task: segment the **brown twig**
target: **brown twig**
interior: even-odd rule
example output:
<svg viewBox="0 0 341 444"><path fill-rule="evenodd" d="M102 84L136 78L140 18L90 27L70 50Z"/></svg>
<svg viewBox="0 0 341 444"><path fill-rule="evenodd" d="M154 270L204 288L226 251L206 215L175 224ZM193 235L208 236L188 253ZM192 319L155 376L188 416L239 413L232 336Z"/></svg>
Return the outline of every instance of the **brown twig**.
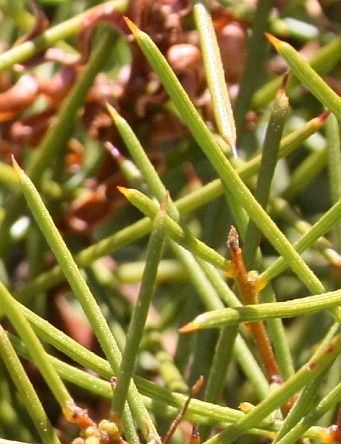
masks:
<svg viewBox="0 0 341 444"><path fill-rule="evenodd" d="M242 301L244 305L252 305L258 303L258 294L261 288L264 287L264 282L253 272L248 273L245 266L242 254L242 250L239 245L239 237L236 228L232 226L228 238L228 244L231 254L231 264L232 272L229 272L229 276L233 278L238 288ZM246 324L255 342L265 368L269 382L281 380L280 371L268 336L263 322L259 321Z"/></svg>

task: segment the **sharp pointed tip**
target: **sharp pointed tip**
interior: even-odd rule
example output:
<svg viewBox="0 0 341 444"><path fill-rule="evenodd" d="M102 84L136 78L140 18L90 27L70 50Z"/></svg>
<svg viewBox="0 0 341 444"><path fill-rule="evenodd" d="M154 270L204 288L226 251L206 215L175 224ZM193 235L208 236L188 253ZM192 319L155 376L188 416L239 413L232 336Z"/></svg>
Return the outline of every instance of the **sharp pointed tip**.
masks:
<svg viewBox="0 0 341 444"><path fill-rule="evenodd" d="M179 333L187 333L195 331L200 329L200 325L199 325L193 321L180 328L178 330Z"/></svg>
<svg viewBox="0 0 341 444"><path fill-rule="evenodd" d="M285 73L283 77L282 82L280 88L280 92L281 90L284 94L286 90L286 87L290 73L291 73L291 71L289 68Z"/></svg>
<svg viewBox="0 0 341 444"><path fill-rule="evenodd" d="M328 110L326 110L326 111L319 115L317 118L321 124L323 124L330 114L331 112Z"/></svg>
<svg viewBox="0 0 341 444"><path fill-rule="evenodd" d="M139 29L133 22L134 21L130 20L127 16L122 17L124 18L125 22L129 29L136 38L140 30Z"/></svg>
<svg viewBox="0 0 341 444"><path fill-rule="evenodd" d="M125 187L119 186L117 186L117 188L123 195L127 196L127 195L129 191L129 189Z"/></svg>
<svg viewBox="0 0 341 444"><path fill-rule="evenodd" d="M232 152L234 159L238 159L238 149L236 143L234 143L232 144L231 145Z"/></svg>
<svg viewBox="0 0 341 444"><path fill-rule="evenodd" d="M16 160L14 155L12 153L11 158L12 166L15 172L18 176L23 174L24 172L22 168L21 168Z"/></svg>
<svg viewBox="0 0 341 444"><path fill-rule="evenodd" d="M265 32L265 35L272 45L276 48L278 47L281 42L281 40L280 40L273 35L269 33Z"/></svg>
<svg viewBox="0 0 341 444"><path fill-rule="evenodd" d="M111 104L107 103L106 102L106 106L107 110L111 116L114 121L116 120L116 119L119 115L119 113L117 111Z"/></svg>
<svg viewBox="0 0 341 444"><path fill-rule="evenodd" d="M18 165L15 158L14 154L11 154L11 159L13 167L14 165Z"/></svg>
<svg viewBox="0 0 341 444"><path fill-rule="evenodd" d="M115 146L109 141L106 141L104 145L105 147L112 156L116 161L119 165L120 164L125 160L125 158Z"/></svg>

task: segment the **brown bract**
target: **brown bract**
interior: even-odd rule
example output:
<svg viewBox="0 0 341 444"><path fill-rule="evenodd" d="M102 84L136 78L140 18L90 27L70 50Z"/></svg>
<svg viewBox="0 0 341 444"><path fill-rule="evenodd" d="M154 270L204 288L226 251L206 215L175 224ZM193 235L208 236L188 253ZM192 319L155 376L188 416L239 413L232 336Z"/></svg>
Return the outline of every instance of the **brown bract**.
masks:
<svg viewBox="0 0 341 444"><path fill-rule="evenodd" d="M158 77L151 68L125 24L122 14L106 4L90 9L78 30L77 37L79 55L68 54L58 48L49 48L14 68L25 73L14 85L10 85L0 95L0 117L1 129L0 151L7 160L13 152L19 160L22 146L33 148L38 146L57 118L61 105L82 72L91 52L93 31L103 23L109 24L131 44L131 64L122 67L117 77L113 80L104 73L99 73L93 86L90 90L81 112L79 121L92 138L102 141L110 141L124 156L127 151L115 128L106 108L107 103L113 105L136 133L140 133L142 128L146 138L144 145L162 172L168 168L164 155L180 142L189 136L188 130L176 116L164 107L169 98ZM191 2L187 0L130 0L125 15L137 26L151 37L170 64L191 99L201 111L208 125L214 127L214 119L203 66L197 31L191 27ZM116 161L107 153L95 174L84 186L90 189L70 204L59 221L61 230L89 234L100 223L110 216L121 204L116 186L125 183ZM221 44L223 64L226 70L226 80L229 85L237 85L244 67L246 34L245 26L223 8L215 5L213 13L218 40ZM31 31L20 38L16 45L38 36L49 27L47 18L37 4L30 2L35 18L35 24ZM30 68L47 61L56 61L56 73L48 79L29 72ZM31 110L37 99L44 97L45 108L37 112ZM81 168L73 162L71 172ZM64 168L69 169L70 165L66 160Z"/></svg>

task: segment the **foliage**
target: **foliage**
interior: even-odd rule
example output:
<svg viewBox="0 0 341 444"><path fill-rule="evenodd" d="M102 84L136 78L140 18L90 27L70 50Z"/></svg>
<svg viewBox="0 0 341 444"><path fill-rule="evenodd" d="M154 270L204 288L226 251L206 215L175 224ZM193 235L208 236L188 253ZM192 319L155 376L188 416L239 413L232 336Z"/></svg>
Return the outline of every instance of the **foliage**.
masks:
<svg viewBox="0 0 341 444"><path fill-rule="evenodd" d="M90 444L187 443L271 442L284 444L304 442L340 443L340 348L341 187L339 67L341 40L338 36L338 16L330 13L338 1L317 3L313 0L276 2L266 0L237 2L173 1L116 0L99 4L85 0L29 2L0 0L3 52L0 56L0 202L1 306L0 347L0 443L28 442Z"/></svg>

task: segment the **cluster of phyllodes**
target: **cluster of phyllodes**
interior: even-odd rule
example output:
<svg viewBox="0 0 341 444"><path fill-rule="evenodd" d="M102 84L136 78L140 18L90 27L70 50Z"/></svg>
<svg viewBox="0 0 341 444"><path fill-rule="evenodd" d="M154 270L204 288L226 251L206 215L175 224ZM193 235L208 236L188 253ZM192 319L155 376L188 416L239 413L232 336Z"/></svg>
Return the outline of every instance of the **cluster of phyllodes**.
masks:
<svg viewBox="0 0 341 444"><path fill-rule="evenodd" d="M5 159L12 154L19 158L22 146L36 148L55 120L62 102L83 70L90 53L93 30L102 22L109 23L131 43L131 62L129 66L122 68L120 75L113 81L104 73L99 74L85 101L80 119L90 137L103 141L109 141L121 154L125 152L106 108L107 103L112 104L137 133L143 124L146 136L146 147L157 162L162 163L164 147L171 147L188 135L187 130L175 116L163 106L169 98L158 78L151 68L127 29L122 15L106 3L90 9L77 32L79 55L70 55L56 48L50 48L14 68L23 74L16 83L11 85L11 77L8 72L0 78L0 151ZM130 0L125 15L152 38L166 58L194 103L200 108L207 123L214 125L197 32L193 29L191 17L191 0ZM123 181L116 162L108 153L92 180L87 181L88 192L82 197L71 202L61 224L62 230L88 233L112 213L121 198L115 187ZM237 86L244 67L246 27L229 12L213 1L211 7L218 40L220 45L227 83L233 88ZM49 22L42 10L31 0L35 18L35 24L32 30L14 44L17 45L38 36L49 27ZM75 168L80 167L82 160L82 143L72 138L69 142L69 154L66 160L66 167ZM32 67L53 60L60 69L49 79L45 79L32 71ZM35 112L29 110L39 96L44 96L47 104L43 111Z"/></svg>

